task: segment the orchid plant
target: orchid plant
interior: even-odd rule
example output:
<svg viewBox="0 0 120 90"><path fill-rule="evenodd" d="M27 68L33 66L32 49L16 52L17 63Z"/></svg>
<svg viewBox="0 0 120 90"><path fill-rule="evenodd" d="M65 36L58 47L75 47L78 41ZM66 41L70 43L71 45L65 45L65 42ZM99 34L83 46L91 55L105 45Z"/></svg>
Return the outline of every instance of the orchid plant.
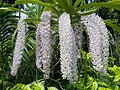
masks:
<svg viewBox="0 0 120 90"><path fill-rule="evenodd" d="M120 1L118 0L110 0L107 2L98 2L92 1L94 2L83 0L74 0L76 1L70 0L16 0L15 4L14 4L10 7L1 7L0 10L17 11L25 14L29 17L25 18L20 24L20 20L23 19L21 15L18 25L18 33L16 41L16 45L15 47L11 74L15 76L18 71L19 73L18 67L20 67L20 65L24 48L25 40L25 31L24 22L30 23L34 24L34 25L36 29L36 38L34 42L36 41L35 45L35 54L36 58L34 58L36 61L36 65L38 69L42 71L45 80L48 79L52 80L51 76L54 70L56 66L60 64L60 70L59 74L61 75L63 79L69 80L70 84L73 84L75 88L76 86L80 84L81 75L84 75L84 82L85 86L87 86L87 80L90 80L90 76L87 76L87 67L88 69L87 64L89 65L88 66L92 65L92 72L95 72L96 75L100 76L100 79L105 81L107 82L105 78L103 77L107 77L107 70L109 55L109 37L110 33L105 24L104 20L97 15L95 13L97 9L103 7L115 9L120 10ZM87 52L82 48L84 35L83 36L83 32L87 32L88 42L88 52ZM19 5L22 4L25 6L25 9L20 9L14 7L17 5ZM93 82L92 90L97 90L98 86L93 86L97 83ZM83 64L84 70L83 74L82 72L81 74L80 66L81 68ZM89 87L84 87L84 90L88 89ZM31 31L28 26L28 30L27 32ZM31 6L34 5L35 9ZM24 32L21 31L24 30ZM103 89L98 89L101 90Z"/></svg>

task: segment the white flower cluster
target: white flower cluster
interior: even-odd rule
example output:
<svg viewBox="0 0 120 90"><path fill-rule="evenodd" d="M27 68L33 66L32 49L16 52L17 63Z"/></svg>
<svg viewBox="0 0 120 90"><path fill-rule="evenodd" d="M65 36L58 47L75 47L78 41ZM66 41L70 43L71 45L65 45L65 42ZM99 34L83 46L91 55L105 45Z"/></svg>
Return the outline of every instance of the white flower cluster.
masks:
<svg viewBox="0 0 120 90"><path fill-rule="evenodd" d="M86 26L90 41L90 51L91 59L93 60L92 64L93 62L93 68L97 71L102 75L105 75L107 71L108 60L109 52L109 38L108 31L105 25L105 24L99 16L94 14L90 14L92 15L84 16L83 15L82 20L85 26Z"/></svg>
<svg viewBox="0 0 120 90"><path fill-rule="evenodd" d="M76 83L78 79L78 77L77 72L78 74L77 67L77 48L75 40L75 34L71 26L70 15L64 12L60 17L59 20L59 31L60 47L60 57L61 63L60 61L61 65L61 70L63 79L67 79L72 83Z"/></svg>
<svg viewBox="0 0 120 90"><path fill-rule="evenodd" d="M24 50L25 40L25 33L26 33L25 29L26 31L24 18L20 18L22 19L19 19L18 24L18 32L16 42L14 51L13 62L11 70L11 73L14 77L16 75L19 67L20 67L22 56Z"/></svg>
<svg viewBox="0 0 120 90"><path fill-rule="evenodd" d="M82 36L83 38L82 29L83 29L82 26L83 26L81 22L81 20L79 23L75 23L74 27L75 37L76 35L76 40L78 48L78 58L81 58L81 54L80 51L82 47Z"/></svg>
<svg viewBox="0 0 120 90"><path fill-rule="evenodd" d="M51 16L50 12L46 11L47 12L43 12L41 16L41 21L39 25L38 26L36 34L36 64L37 68L42 69L43 69L44 77L45 79L49 79L50 71L51 56L51 45L52 41L51 36L51 25L50 27Z"/></svg>

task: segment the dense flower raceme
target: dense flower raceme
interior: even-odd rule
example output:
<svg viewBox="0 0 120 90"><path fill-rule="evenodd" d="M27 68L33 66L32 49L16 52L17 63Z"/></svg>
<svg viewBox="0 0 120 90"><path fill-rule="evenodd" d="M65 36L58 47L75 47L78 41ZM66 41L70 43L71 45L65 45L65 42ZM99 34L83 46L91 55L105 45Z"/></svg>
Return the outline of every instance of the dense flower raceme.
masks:
<svg viewBox="0 0 120 90"><path fill-rule="evenodd" d="M14 51L13 62L11 70L11 73L14 77L17 73L18 69L20 66L23 52L25 43L25 37L26 29L25 25L26 27L24 19L26 18L21 18L20 20L19 18L18 25L18 32L16 42Z"/></svg>
<svg viewBox="0 0 120 90"><path fill-rule="evenodd" d="M78 58L81 58L81 54L80 51L82 47L82 40L83 34L82 36L82 31L83 27L82 29L83 26L81 22L81 20L79 23L75 23L74 28L75 35L76 37L76 42L78 43L76 43L78 47Z"/></svg>
<svg viewBox="0 0 120 90"><path fill-rule="evenodd" d="M90 51L91 59L93 60L92 64L93 62L93 67L96 71L100 72L101 75L105 75L107 71L108 60L109 52L109 38L108 31L105 25L105 24L99 16L94 14L90 14L92 15L84 16L83 15L82 20L85 26L86 26L90 41Z"/></svg>
<svg viewBox="0 0 120 90"><path fill-rule="evenodd" d="M47 12L43 12L41 16L41 21L39 25L38 26L36 34L36 64L37 68L42 69L43 69L44 77L45 79L49 79L50 70L51 56L51 41L52 43L51 34L51 25L50 27L51 16L50 12L46 11Z"/></svg>
<svg viewBox="0 0 120 90"><path fill-rule="evenodd" d="M60 47L60 58L61 62L60 60L61 66L61 70L63 79L67 79L72 83L76 83L76 82L78 78L77 73L78 73L77 70L77 48L75 40L75 34L71 26L70 15L64 12L60 17L59 20L59 31Z"/></svg>

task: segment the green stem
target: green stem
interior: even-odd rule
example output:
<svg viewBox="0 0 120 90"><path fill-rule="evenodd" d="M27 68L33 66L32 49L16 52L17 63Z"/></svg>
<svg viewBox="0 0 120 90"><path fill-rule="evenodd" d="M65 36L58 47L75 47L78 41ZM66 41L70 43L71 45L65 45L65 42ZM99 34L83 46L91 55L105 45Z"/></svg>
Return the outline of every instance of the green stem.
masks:
<svg viewBox="0 0 120 90"><path fill-rule="evenodd" d="M40 14L41 6L39 5L37 5L37 18L40 22ZM40 1L42 0L38 0Z"/></svg>
<svg viewBox="0 0 120 90"><path fill-rule="evenodd" d="M85 87L86 86L87 80L87 66L86 65L87 61L86 63L87 57L86 53L85 56L83 60L84 70L84 80L85 78L84 83Z"/></svg>

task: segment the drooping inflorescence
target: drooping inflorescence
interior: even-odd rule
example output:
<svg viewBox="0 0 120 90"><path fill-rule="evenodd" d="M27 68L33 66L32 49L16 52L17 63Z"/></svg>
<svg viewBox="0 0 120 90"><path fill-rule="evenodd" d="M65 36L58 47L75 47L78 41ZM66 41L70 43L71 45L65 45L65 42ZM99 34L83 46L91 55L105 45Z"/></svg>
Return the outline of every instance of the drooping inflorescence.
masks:
<svg viewBox="0 0 120 90"><path fill-rule="evenodd" d="M109 38L108 31L105 25L105 24L99 16L94 14L90 14L92 15L83 16L82 19L83 22L87 29L88 35L89 35L90 45L89 44L91 59L93 60L92 64L93 62L93 67L96 71L100 72L101 75L105 75L107 71L108 60L109 52Z"/></svg>
<svg viewBox="0 0 120 90"><path fill-rule="evenodd" d="M36 34L36 64L37 68L42 69L43 69L44 77L45 79L49 79L50 71L51 56L51 45L52 41L51 36L51 27L50 23L51 19L51 15L50 12L46 11L47 12L43 12L41 16L41 21L39 25L38 26Z"/></svg>
<svg viewBox="0 0 120 90"><path fill-rule="evenodd" d="M82 47L82 41L83 33L82 32L83 26L80 20L79 23L75 23L74 28L74 29L76 40L77 44L76 42L78 48L77 52L78 50L78 58L81 58L81 54L80 51Z"/></svg>
<svg viewBox="0 0 120 90"><path fill-rule="evenodd" d="M23 52L25 43L25 35L26 31L24 30L26 30L24 18L20 18L22 19L19 19L18 24L18 32L16 41L15 46L13 60L13 62L11 70L11 73L14 77L17 73L18 69L19 68L21 63L22 57Z"/></svg>
<svg viewBox="0 0 120 90"><path fill-rule="evenodd" d="M61 70L63 79L67 79L72 83L76 83L78 79L78 77L77 72L78 74L77 67L77 49L75 37L75 34L71 26L70 15L64 12L59 18L59 32L60 48L60 56Z"/></svg>
<svg viewBox="0 0 120 90"><path fill-rule="evenodd" d="M59 29L59 35L60 55L60 61L61 71L63 79L66 79L70 81L70 83L74 84L76 83L78 79L77 60L77 59L82 57L81 56L80 50L82 46L82 36L83 38L82 31L82 30L83 25L80 20L79 23L73 24L73 30L72 28L70 16L68 13L64 12L59 18L59 23L58 27ZM90 53L93 65L93 68L97 71L102 75L105 75L107 71L108 58L109 54L109 38L108 31L104 23L101 18L97 15L93 14L85 16L84 16L81 18L83 22L87 29L87 31L89 38L89 45ZM44 79L49 79L50 73L50 67L52 56L52 41L51 24L51 16L50 12L47 11L42 13L41 18L40 24L38 26L36 33L36 64L37 68L42 70L44 74ZM24 49L25 39L25 33L26 29L25 28L25 24L24 19L21 18L18 23L18 31L15 48L14 52L13 63L11 73L14 77L16 75L21 63L22 55Z"/></svg>

